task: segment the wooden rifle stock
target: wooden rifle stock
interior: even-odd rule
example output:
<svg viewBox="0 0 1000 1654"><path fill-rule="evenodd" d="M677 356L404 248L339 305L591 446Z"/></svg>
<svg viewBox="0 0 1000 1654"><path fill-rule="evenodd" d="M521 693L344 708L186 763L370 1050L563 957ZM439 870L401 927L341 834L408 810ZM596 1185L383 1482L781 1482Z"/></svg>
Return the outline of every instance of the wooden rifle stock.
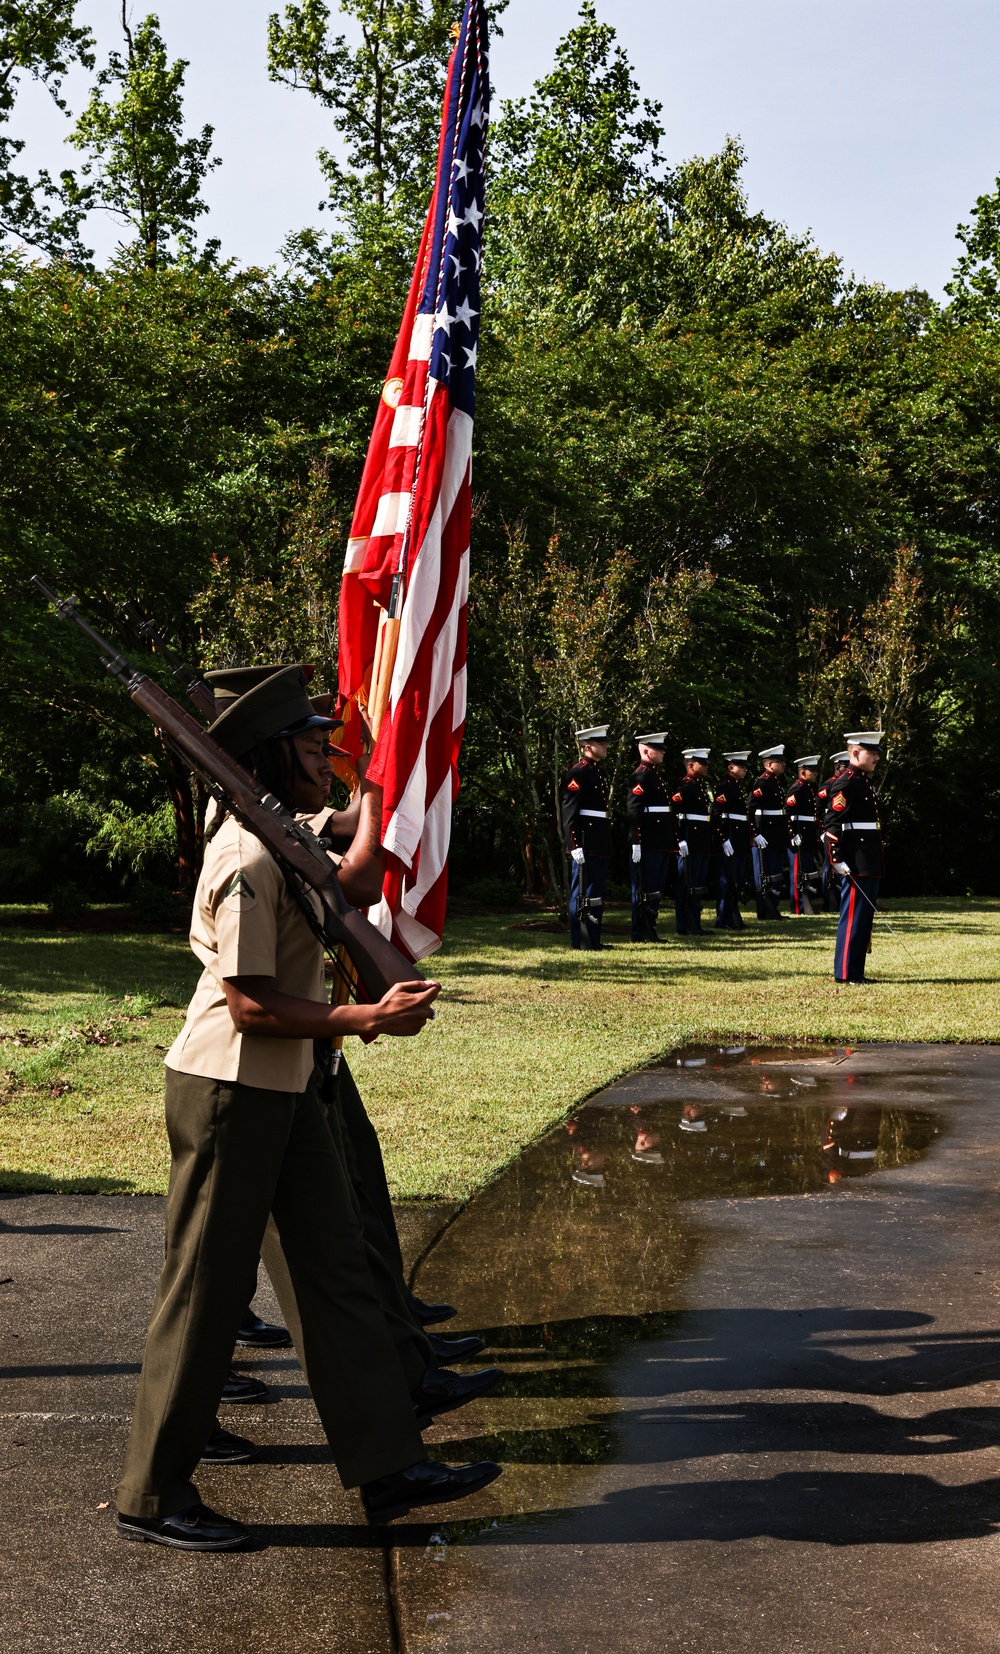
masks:
<svg viewBox="0 0 1000 1654"><path fill-rule="evenodd" d="M201 776L212 795L263 843L284 871L315 892L322 905L322 919L312 915L312 905L304 898L304 909L325 947L332 951L343 944L367 998L376 1003L394 984L424 981L425 977L358 909L347 903L333 865L313 833L300 823L201 727L157 682L139 670L79 615L75 599L62 600L36 576L32 582L56 607L59 618L73 620L103 656L106 667L192 769Z"/></svg>

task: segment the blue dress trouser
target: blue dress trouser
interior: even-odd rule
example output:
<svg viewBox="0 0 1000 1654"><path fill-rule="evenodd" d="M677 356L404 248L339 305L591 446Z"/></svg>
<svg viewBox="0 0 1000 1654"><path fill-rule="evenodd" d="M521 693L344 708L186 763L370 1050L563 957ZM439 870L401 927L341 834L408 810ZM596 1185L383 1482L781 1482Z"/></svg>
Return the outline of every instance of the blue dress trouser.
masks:
<svg viewBox="0 0 1000 1654"><path fill-rule="evenodd" d="M583 865L571 860L569 908L570 937L573 948L584 947L581 914L582 897L587 903L585 913L587 945L592 948L600 948L603 913L603 904L609 869L609 858L589 857Z"/></svg>
<svg viewBox="0 0 1000 1654"><path fill-rule="evenodd" d="M784 850L776 846L769 846L763 849L753 846L752 855L755 887L757 894L757 915L759 919L766 920L773 917L780 904L780 888L776 883L772 883L769 888L770 903L765 903L762 885L765 877L772 880L781 873L784 861Z"/></svg>
<svg viewBox="0 0 1000 1654"><path fill-rule="evenodd" d="M876 878L853 876L841 878L841 903L835 950L834 975L837 982L862 982L865 978L865 968L868 945L872 930L880 880Z"/></svg>
<svg viewBox="0 0 1000 1654"><path fill-rule="evenodd" d="M677 856L677 881L675 893L676 934L701 934L701 914L704 894L692 894L692 890L706 890L709 876L710 856L701 854L690 854L686 857Z"/></svg>
<svg viewBox="0 0 1000 1654"><path fill-rule="evenodd" d="M743 928L743 921L739 909L739 899L745 875L746 863L746 854L735 853L732 857L723 856L719 863L717 883L716 928Z"/></svg>
<svg viewBox="0 0 1000 1654"><path fill-rule="evenodd" d="M643 850L641 864L631 864L631 941L658 940L656 927L660 905L665 888L671 852Z"/></svg>

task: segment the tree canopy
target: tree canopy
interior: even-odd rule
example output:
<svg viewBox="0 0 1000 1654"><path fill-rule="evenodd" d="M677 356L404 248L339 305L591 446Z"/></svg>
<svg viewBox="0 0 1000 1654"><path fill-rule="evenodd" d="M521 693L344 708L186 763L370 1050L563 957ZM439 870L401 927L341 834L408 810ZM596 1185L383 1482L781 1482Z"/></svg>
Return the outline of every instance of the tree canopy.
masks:
<svg viewBox="0 0 1000 1654"><path fill-rule="evenodd" d="M1000 819L1000 448L997 193L976 203L946 303L850 279L838 257L748 206L736 140L711 157L667 157L658 105L646 100L614 33L588 1L531 96L500 108L493 127L476 439L467 734L454 844L458 879L494 873L536 892L560 888L563 860L554 795L578 723L611 720L616 812L639 726L665 728L672 743L838 749L846 727L885 725L891 877L899 890L1000 889L983 847ZM343 36L328 5L303 0L271 18L269 70L324 103L338 144L328 169L337 235L302 234L282 269L243 271L193 248L212 133L186 134L182 75L149 17L103 71L74 133L89 166L65 201L113 208L131 236L104 271L71 254L46 260L9 250L0 281L2 643L13 686L0 707L0 894L43 892L54 878L115 890L136 874L171 881L163 799L170 799L187 878L197 851L184 781L82 647L27 595L35 568L78 590L107 629L138 647L121 611L133 599L201 666L311 657L331 688L344 537L408 279L411 242L424 207L454 5L431 0L345 0ZM90 44L68 34L50 72Z"/></svg>

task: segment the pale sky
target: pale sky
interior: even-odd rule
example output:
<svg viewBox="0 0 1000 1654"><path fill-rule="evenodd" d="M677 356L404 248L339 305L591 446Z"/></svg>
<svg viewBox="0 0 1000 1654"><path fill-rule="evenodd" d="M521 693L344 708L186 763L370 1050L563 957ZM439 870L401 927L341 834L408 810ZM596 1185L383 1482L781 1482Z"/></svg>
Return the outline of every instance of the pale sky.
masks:
<svg viewBox="0 0 1000 1654"><path fill-rule="evenodd" d="M646 95L663 103L670 160L716 151L729 133L742 139L748 154L746 178L752 205L799 232L810 230L824 251L836 251L858 276L896 286L922 285L938 296L956 258L955 226L1000 172L1000 4L992 0L708 0L598 0L598 14L616 26ZM157 10L171 55L189 58L187 108L192 128L210 120L223 163L205 189L212 208L203 231L221 237L224 253L247 262L271 263L287 233L325 219L316 209L323 192L314 152L331 137L327 117L308 97L267 83L265 31L272 0L161 0ZM522 95L550 65L554 44L578 16L578 0L511 0L492 58L495 97ZM15 111L14 134L29 139L31 161L56 169L75 160L61 141L67 126L46 97L29 85ZM119 0L81 0L79 14L95 28L103 51L118 43ZM117 240L112 227L94 224L89 238L103 256ZM86 76L69 83L70 106L79 111L86 97ZM138 0L135 18L153 8Z"/></svg>

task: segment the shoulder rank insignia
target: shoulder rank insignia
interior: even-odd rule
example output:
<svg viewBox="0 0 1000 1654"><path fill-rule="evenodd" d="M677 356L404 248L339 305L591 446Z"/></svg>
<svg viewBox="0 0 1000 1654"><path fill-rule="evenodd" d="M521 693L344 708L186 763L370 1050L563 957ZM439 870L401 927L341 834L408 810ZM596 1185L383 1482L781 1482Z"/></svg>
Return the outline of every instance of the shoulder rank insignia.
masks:
<svg viewBox="0 0 1000 1654"><path fill-rule="evenodd" d="M674 802L683 802L683 796L681 792L675 792L672 796Z"/></svg>
<svg viewBox="0 0 1000 1654"><path fill-rule="evenodd" d="M644 792L642 785L637 785L632 788L633 795L642 796Z"/></svg>
<svg viewBox="0 0 1000 1654"><path fill-rule="evenodd" d="M725 794L721 794L716 796L716 803L720 805L724 804L727 802Z"/></svg>
<svg viewBox="0 0 1000 1654"><path fill-rule="evenodd" d="M753 796L760 799L763 795L762 788L754 788L753 792Z"/></svg>
<svg viewBox="0 0 1000 1654"><path fill-rule="evenodd" d="M795 806L796 801L794 795L789 795L786 799L786 806L791 808Z"/></svg>
<svg viewBox="0 0 1000 1654"><path fill-rule="evenodd" d="M580 791L580 783L573 779L569 779L567 790Z"/></svg>
<svg viewBox="0 0 1000 1654"><path fill-rule="evenodd" d="M840 792L832 799L832 808L840 814L848 808L848 801L844 793Z"/></svg>

